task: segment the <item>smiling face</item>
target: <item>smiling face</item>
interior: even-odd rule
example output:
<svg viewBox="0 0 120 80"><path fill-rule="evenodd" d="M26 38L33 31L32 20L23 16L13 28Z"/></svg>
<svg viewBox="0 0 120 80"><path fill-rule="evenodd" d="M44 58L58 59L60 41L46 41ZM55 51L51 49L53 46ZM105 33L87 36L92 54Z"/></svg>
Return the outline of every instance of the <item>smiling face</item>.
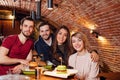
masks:
<svg viewBox="0 0 120 80"><path fill-rule="evenodd" d="M66 30L62 28L61 28L57 34L57 39L58 45L61 45L66 41L68 32L66 31L68 30Z"/></svg>
<svg viewBox="0 0 120 80"><path fill-rule="evenodd" d="M77 52L81 52L84 48L84 44L83 40L77 37L73 36L72 39L72 43L73 47Z"/></svg>
<svg viewBox="0 0 120 80"><path fill-rule="evenodd" d="M49 25L44 25L40 27L39 32L40 35L44 40L48 40L50 37L51 31Z"/></svg>
<svg viewBox="0 0 120 80"><path fill-rule="evenodd" d="M21 32L25 37L29 37L32 33L34 30L34 22L29 20L25 20L22 25L20 25Z"/></svg>
<svg viewBox="0 0 120 80"><path fill-rule="evenodd" d="M86 35L81 32L77 32L73 34L71 38L71 43L73 47L77 52L81 52L82 50L87 49L87 51L90 47L88 40Z"/></svg>

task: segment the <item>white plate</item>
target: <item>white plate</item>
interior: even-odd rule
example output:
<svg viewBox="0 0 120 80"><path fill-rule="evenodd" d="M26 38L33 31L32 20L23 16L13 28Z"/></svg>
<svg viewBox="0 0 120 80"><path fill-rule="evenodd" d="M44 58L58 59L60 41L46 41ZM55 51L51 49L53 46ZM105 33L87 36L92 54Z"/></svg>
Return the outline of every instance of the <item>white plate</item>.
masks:
<svg viewBox="0 0 120 80"><path fill-rule="evenodd" d="M42 74L55 77L65 78L69 78L67 77L75 74L79 71L78 70L72 69L67 69L67 73L65 74L57 74L56 70L52 71L46 71Z"/></svg>

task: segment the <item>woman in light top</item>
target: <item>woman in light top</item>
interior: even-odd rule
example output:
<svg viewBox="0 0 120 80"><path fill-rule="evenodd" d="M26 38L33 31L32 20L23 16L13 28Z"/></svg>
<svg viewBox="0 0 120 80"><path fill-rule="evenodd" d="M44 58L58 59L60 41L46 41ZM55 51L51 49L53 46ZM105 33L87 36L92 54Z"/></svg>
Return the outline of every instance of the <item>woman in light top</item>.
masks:
<svg viewBox="0 0 120 80"><path fill-rule="evenodd" d="M75 79L78 80L78 79L83 80L99 80L99 78L97 78L97 76L99 72L99 67L98 62L93 62L91 58L91 54L88 52L89 46L88 39L87 41L86 35L80 32L76 32L76 33L72 35L71 40L72 45L73 47L76 51L76 53L72 54L69 58L69 66L73 67L73 68L78 70L78 72L75 76Z"/></svg>

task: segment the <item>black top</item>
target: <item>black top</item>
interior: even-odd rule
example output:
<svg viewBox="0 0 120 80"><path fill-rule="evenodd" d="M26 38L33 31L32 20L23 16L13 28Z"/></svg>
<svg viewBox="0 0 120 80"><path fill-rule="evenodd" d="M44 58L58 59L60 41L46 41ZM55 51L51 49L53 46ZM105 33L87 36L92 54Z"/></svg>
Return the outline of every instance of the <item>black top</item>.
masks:
<svg viewBox="0 0 120 80"><path fill-rule="evenodd" d="M57 46L57 48L56 53L52 53L52 57L50 57L51 62L56 66L61 64L61 59L59 58L62 58L62 64L67 65L68 63L67 53L64 47L64 45L61 45Z"/></svg>

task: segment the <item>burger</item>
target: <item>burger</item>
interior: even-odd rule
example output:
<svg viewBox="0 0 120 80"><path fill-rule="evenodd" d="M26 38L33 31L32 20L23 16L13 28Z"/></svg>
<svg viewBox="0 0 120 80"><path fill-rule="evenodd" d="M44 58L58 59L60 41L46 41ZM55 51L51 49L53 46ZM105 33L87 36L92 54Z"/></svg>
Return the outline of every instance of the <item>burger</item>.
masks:
<svg viewBox="0 0 120 80"><path fill-rule="evenodd" d="M30 62L29 65L30 70L31 69L36 69L34 68L38 66L37 62Z"/></svg>
<svg viewBox="0 0 120 80"><path fill-rule="evenodd" d="M58 65L56 69L57 74L66 74L67 73L67 69L65 65Z"/></svg>

